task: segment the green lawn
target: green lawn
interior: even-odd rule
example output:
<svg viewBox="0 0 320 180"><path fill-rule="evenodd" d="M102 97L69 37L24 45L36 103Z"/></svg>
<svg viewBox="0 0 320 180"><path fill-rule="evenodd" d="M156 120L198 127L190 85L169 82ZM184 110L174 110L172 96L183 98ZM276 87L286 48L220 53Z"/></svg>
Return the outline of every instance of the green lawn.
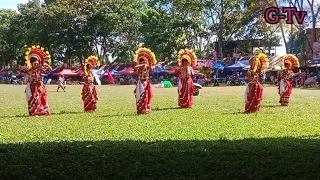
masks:
<svg viewBox="0 0 320 180"><path fill-rule="evenodd" d="M27 106L24 94L24 86L0 85L0 179L134 179L244 179L320 179L320 94L318 90L310 89L294 89L290 107L279 107L279 98L276 87L266 87L262 112L253 114L244 114L244 101L243 94L246 87L211 87L202 89L199 96L195 98L195 107L191 109L177 109L177 88L165 89L154 89L153 112L147 115L135 115L135 101L133 93L134 86L104 86L98 87L99 97L97 113L83 113L81 97L81 86L67 86L67 92L56 93L56 85L49 85L49 104L54 114L47 117L27 117Z"/></svg>

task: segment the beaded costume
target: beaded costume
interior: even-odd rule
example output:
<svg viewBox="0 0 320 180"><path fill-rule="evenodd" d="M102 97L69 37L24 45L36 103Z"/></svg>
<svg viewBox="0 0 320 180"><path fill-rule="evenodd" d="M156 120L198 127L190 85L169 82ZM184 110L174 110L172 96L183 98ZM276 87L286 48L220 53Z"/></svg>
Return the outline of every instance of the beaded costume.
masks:
<svg viewBox="0 0 320 180"><path fill-rule="evenodd" d="M248 78L249 82L246 89L245 94L245 112L248 113L256 112L261 110L261 102L263 98L263 92L264 88L263 87L259 81L260 77L264 74L269 65L268 57L263 53L259 53L258 55L250 60L250 67L248 71Z"/></svg>
<svg viewBox="0 0 320 180"><path fill-rule="evenodd" d="M141 48L136 51L136 55L134 59L136 63L135 69L138 73L139 78L136 85L136 89L134 90L136 99L136 110L137 114L151 113L151 106L153 94L151 84L149 78L149 72L153 70L153 66L155 65L157 61L155 55L150 49L145 48Z"/></svg>
<svg viewBox="0 0 320 180"><path fill-rule="evenodd" d="M47 73L52 69L47 63L51 63L51 57L48 51L45 51L44 47L37 46L33 46L29 48L25 54L26 63L28 68L28 73L27 86L25 91L26 95L26 99L28 104L28 111L30 116L50 115L51 113L48 103L48 92L46 87L43 82L42 77L42 73Z"/></svg>
<svg viewBox="0 0 320 180"><path fill-rule="evenodd" d="M175 73L179 76L178 87L178 105L182 108L189 108L193 106L193 96L195 89L193 79L192 80L194 73L192 66L196 64L197 62L197 58L194 52L190 50L186 49L183 49L179 51L178 56L179 67L177 68ZM186 63L182 61L186 61L188 63Z"/></svg>
<svg viewBox="0 0 320 180"><path fill-rule="evenodd" d="M278 87L280 98L280 99L279 103L283 106L288 106L290 101L290 97L292 93L293 86L293 82L292 79L295 75L295 73L293 71L294 68L299 68L299 61L297 57L293 55L289 54L287 55L285 55L282 60L283 62L284 69L278 72L278 76L280 79L280 83L279 81ZM285 67L285 64L287 64L287 67Z"/></svg>
<svg viewBox="0 0 320 180"><path fill-rule="evenodd" d="M91 56L86 59L84 67L85 76L85 80L82 91L82 98L84 105L84 111L87 112L91 112L96 110L96 105L98 98L97 89L94 83L95 78L98 80L95 76L95 75L92 71L93 68L100 66L100 62L98 58L95 56Z"/></svg>

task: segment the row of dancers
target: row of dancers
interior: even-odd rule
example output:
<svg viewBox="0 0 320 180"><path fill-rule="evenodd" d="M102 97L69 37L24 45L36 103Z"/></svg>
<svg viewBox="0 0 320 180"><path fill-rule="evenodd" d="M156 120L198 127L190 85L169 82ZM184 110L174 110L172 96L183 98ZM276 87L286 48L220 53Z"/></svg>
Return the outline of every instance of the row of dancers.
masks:
<svg viewBox="0 0 320 180"><path fill-rule="evenodd" d="M46 86L42 81L41 73L47 73L52 70L49 64L51 61L51 56L43 47L37 46L31 46L26 53L26 62L28 69L28 78L27 87L25 92L28 105L28 111L30 116L50 115L51 111L48 104L48 95ZM149 78L149 73L154 70L157 60L155 55L150 49L144 48L139 48L136 52L134 60L136 63L135 70L138 74L138 79L134 93L136 100L136 113L141 114L150 113L151 109L153 93L151 84ZM250 59L250 68L248 71L248 77L249 81L245 93L245 112L249 113L256 112L261 110L261 102L263 98L263 87L260 81L261 77L268 71L269 63L268 57L264 53L260 52ZM194 52L188 49L181 49L178 54L178 60L179 64L175 69L175 74L180 77L178 84L178 105L182 108L190 108L194 106L193 96L195 89L192 77L198 74L194 72L192 67L197 64L197 58ZM85 60L84 69L84 76L85 81L82 90L83 107L85 112L91 112L96 111L96 106L98 99L98 93L94 81L100 81L98 76L93 71L93 69L100 66L100 60L95 56L90 56ZM286 106L289 104L290 97L292 90L292 77L298 74L292 72L294 68L299 67L299 60L293 55L286 55L283 59L283 63L285 68L278 73L280 79L279 87L280 101L281 105Z"/></svg>
<svg viewBox="0 0 320 180"><path fill-rule="evenodd" d="M31 46L26 53L26 64L28 68L28 80L26 90L25 92L28 105L28 111L30 116L50 115L51 113L48 102L48 93L45 84L43 83L41 74L50 72L52 69L50 66L51 58L50 53L40 46ZM151 84L149 78L149 73L154 70L157 60L155 54L149 49L145 48L141 48L136 51L136 54L134 60L136 62L135 71L139 74L138 79L134 93L136 100L136 110L137 114L151 113L151 108L153 93ZM192 78L196 74L192 68L197 62L197 57L193 51L186 49L179 50L178 57L179 65L175 70L176 74L180 76L180 79L178 85L178 105L182 108L190 108L194 105L193 98L193 94L195 90ZM96 111L96 106L98 99L98 94L97 89L94 83L95 79L98 83L100 78L93 71L93 69L100 66L100 60L95 56L90 56L85 60L84 69L84 76L85 81L82 90L83 107L85 112L91 112Z"/></svg>
<svg viewBox="0 0 320 180"><path fill-rule="evenodd" d="M245 112L250 113L260 111L262 107L261 103L263 99L263 94L264 88L260 81L262 76L268 71L269 63L268 57L262 52L257 52L254 57L250 58L250 67L248 71L248 78L249 82L246 88L244 96L245 98ZM301 69L298 73L294 73L293 69L299 68L300 64L298 59L295 55L287 54L282 59L283 65L283 69L278 72L278 92L280 96L279 103L283 106L288 106L290 101L291 96L293 87L293 80L292 82L293 77L298 75L301 73Z"/></svg>

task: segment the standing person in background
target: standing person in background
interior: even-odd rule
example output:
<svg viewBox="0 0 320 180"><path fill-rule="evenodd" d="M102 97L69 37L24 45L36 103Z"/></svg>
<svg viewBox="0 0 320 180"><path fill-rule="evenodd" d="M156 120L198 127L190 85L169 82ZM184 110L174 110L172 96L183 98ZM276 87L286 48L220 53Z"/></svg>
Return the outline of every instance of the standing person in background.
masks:
<svg viewBox="0 0 320 180"><path fill-rule="evenodd" d="M51 57L48 51L45 51L43 47L37 46L31 46L26 53L26 62L28 69L28 73L27 86L25 91L26 95L26 99L28 104L28 111L30 116L50 115L51 113L48 103L48 94L47 89L42 80L42 73L46 73L50 72L52 68L48 65L51 61Z"/></svg>
<svg viewBox="0 0 320 180"><path fill-rule="evenodd" d="M149 74L150 71L153 71L155 65L157 61L155 55L150 49L144 48L140 48L136 51L136 55L134 60L136 63L135 69L138 73L138 78L139 76L134 92L136 99L136 110L137 114L141 114L150 113L151 111L152 100L153 94Z"/></svg>
<svg viewBox="0 0 320 180"><path fill-rule="evenodd" d="M265 73L266 68L268 68L269 64L269 62L268 57L263 53L261 53L256 56L252 58L250 58L250 67L248 71L248 78L249 82L246 89L245 94L245 112L248 113L256 112L261 110L261 102L263 98L263 91L264 89L261 83L259 78Z"/></svg>
<svg viewBox="0 0 320 180"><path fill-rule="evenodd" d="M64 82L64 76L62 75L60 75L58 81L58 85L57 92L58 92L60 88L65 92L67 92L65 90L66 86Z"/></svg>
<svg viewBox="0 0 320 180"><path fill-rule="evenodd" d="M299 73L294 73L293 70L295 68L299 68L299 62L297 57L293 55L289 54L285 56L282 58L284 69L278 72L278 77L280 80L278 84L280 99L279 103L283 106L288 106L290 101L290 97L292 93L293 85L293 77L298 75L302 72L299 69Z"/></svg>
<svg viewBox="0 0 320 180"><path fill-rule="evenodd" d="M304 87L305 86L305 82L307 75L305 71L303 70L300 75L300 86Z"/></svg>
<svg viewBox="0 0 320 180"><path fill-rule="evenodd" d="M193 100L193 96L195 89L193 79L192 79L195 74L192 68L192 66L196 64L197 62L197 58L194 52L190 50L186 49L183 49L179 51L178 55L178 59L179 65L175 72L180 78L178 84L178 105L182 108L189 108L193 107L194 103Z"/></svg>
<svg viewBox="0 0 320 180"><path fill-rule="evenodd" d="M82 93L82 98L84 105L84 111L87 112L92 112L96 111L96 104L98 99L98 95L96 87L94 84L94 82L95 78L97 82L100 82L98 77L93 73L93 68L100 66L100 62L98 58L95 56L90 56L90 57L86 59L84 67L85 78L85 82L83 86Z"/></svg>

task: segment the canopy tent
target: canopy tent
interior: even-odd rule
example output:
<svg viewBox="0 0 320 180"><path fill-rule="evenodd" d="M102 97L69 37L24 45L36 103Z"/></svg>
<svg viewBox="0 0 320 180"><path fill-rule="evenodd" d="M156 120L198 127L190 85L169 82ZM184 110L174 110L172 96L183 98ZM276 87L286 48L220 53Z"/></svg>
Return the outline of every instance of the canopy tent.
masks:
<svg viewBox="0 0 320 180"><path fill-rule="evenodd" d="M249 65L249 63L250 65L249 60L240 60L239 62L243 63L241 64Z"/></svg>
<svg viewBox="0 0 320 180"><path fill-rule="evenodd" d="M282 69L281 66L275 66L273 70L274 71L280 71ZM242 69L247 70L250 68L250 64L249 66L247 66L244 68Z"/></svg>
<svg viewBox="0 0 320 180"><path fill-rule="evenodd" d="M80 69L77 71L76 72L78 75L83 76L84 75L84 71L81 69Z"/></svg>
<svg viewBox="0 0 320 180"><path fill-rule="evenodd" d="M113 74L117 74L119 72L117 70L113 69L109 71L111 72L109 73Z"/></svg>
<svg viewBox="0 0 320 180"><path fill-rule="evenodd" d="M223 70L225 67L224 63L223 63L220 61L216 61L213 65L213 69L216 69Z"/></svg>
<svg viewBox="0 0 320 180"><path fill-rule="evenodd" d="M312 60L312 64L319 64L320 62L320 58L313 58Z"/></svg>
<svg viewBox="0 0 320 180"><path fill-rule="evenodd" d="M1 69L3 70L0 70L0 74L4 74L9 70L5 69Z"/></svg>
<svg viewBox="0 0 320 180"><path fill-rule="evenodd" d="M60 72L61 70L58 68L56 68L52 70L49 72L50 77L51 76L52 76L56 73Z"/></svg>
<svg viewBox="0 0 320 180"><path fill-rule="evenodd" d="M94 69L93 72L98 75L104 74L106 72L102 69Z"/></svg>
<svg viewBox="0 0 320 180"><path fill-rule="evenodd" d="M78 75L78 73L71 71L73 70L68 69L64 69L61 71L53 74L56 75L62 75L73 76Z"/></svg>
<svg viewBox="0 0 320 180"><path fill-rule="evenodd" d="M130 67L128 68L123 70L117 73L122 75L127 74L133 74L134 72L134 68Z"/></svg>
<svg viewBox="0 0 320 180"><path fill-rule="evenodd" d="M161 67L156 67L154 72L158 73L165 72L165 68L163 66Z"/></svg>
<svg viewBox="0 0 320 180"><path fill-rule="evenodd" d="M223 68L226 69L230 69L228 70L233 69L242 69L248 66L248 65L245 64L239 61L234 64Z"/></svg>

